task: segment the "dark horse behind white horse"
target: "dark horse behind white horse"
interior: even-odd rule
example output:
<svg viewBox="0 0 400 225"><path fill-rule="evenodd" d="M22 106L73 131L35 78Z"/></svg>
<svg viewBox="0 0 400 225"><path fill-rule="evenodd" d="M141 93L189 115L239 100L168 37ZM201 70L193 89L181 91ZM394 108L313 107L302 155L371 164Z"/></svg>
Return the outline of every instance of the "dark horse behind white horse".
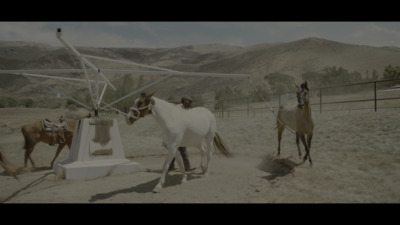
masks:
<svg viewBox="0 0 400 225"><path fill-rule="evenodd" d="M296 85L297 89L297 96L298 104L293 106L282 106L279 110L277 116L278 140L278 149L277 156L281 155L280 154L280 145L283 131L286 126L295 131L296 137L296 143L298 148L299 158L301 158L301 152L299 144L299 138L305 147L306 153L303 159L303 162L309 159L310 164L312 167L312 162L310 152L312 136L313 136L314 122L310 105L309 98L309 90L307 86L307 80L300 86Z"/></svg>
<svg viewBox="0 0 400 225"><path fill-rule="evenodd" d="M197 147L201 152L201 166L203 174L207 176L209 163L211 159L213 147L227 157L231 156L231 153L218 134L216 130L216 121L213 114L207 109L203 107L197 107L187 110L153 96L153 94L147 95L143 92L140 97L135 100L133 108L132 106L126 118L127 124L131 125L138 119L146 115L151 114L159 125L163 134L163 146L168 149L168 154L163 165L163 172L158 184L153 191L156 192L160 191L163 186L170 162L175 157L182 173L182 183L186 183L186 174L180 154L176 154L179 146L192 147Z"/></svg>

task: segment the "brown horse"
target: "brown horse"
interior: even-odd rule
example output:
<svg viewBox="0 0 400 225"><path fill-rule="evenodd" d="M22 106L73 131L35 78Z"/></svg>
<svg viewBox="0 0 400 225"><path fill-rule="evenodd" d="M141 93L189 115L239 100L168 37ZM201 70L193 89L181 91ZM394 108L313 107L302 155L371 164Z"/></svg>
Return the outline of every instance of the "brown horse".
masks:
<svg viewBox="0 0 400 225"><path fill-rule="evenodd" d="M277 116L278 140L278 151L277 156L281 155L280 154L280 144L283 130L287 126L296 132L296 142L298 149L299 156L301 159L301 153L299 145L299 139L301 139L306 151L306 153L303 159L303 162L309 158L310 165L312 166L312 162L310 154L311 140L313 135L314 123L311 110L309 99L309 90L307 86L307 80L300 87L296 85L297 89L298 89L297 94L298 104L294 106L284 106L279 109ZM307 141L305 140L307 135Z"/></svg>
<svg viewBox="0 0 400 225"><path fill-rule="evenodd" d="M53 167L54 162L65 145L69 145L68 146L70 150L71 146L76 122L78 120L72 119L68 120L65 120L68 128L64 133L64 138L61 137L58 132L47 131L43 129L43 125L41 121L36 121L21 127L22 135L23 133L25 143L24 144L25 154L24 163L24 167L27 167L28 159L29 159L33 167L35 165L30 155L33 151L34 148L37 143L42 142L49 144L49 145L58 144L58 147L55 156L51 162L51 167ZM79 119L87 118L91 118L91 113Z"/></svg>

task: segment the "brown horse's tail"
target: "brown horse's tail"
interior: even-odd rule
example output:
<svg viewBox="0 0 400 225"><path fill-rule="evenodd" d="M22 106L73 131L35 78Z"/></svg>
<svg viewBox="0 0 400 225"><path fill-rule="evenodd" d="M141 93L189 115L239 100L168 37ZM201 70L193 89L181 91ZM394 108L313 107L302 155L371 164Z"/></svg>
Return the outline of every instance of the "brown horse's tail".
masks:
<svg viewBox="0 0 400 225"><path fill-rule="evenodd" d="M31 137L31 136L28 131L26 126L22 126L21 128L21 132L24 138L24 144L23 148L26 152L30 146L29 147L29 143L34 143L34 142Z"/></svg>
<svg viewBox="0 0 400 225"><path fill-rule="evenodd" d="M27 134L26 128L24 126L22 127L21 128L21 132L24 138L24 144L23 149L26 150L27 150L28 146L27 147L28 143L28 140L29 138Z"/></svg>
<svg viewBox="0 0 400 225"><path fill-rule="evenodd" d="M19 171L10 168L9 164L10 164L5 158L3 154L0 151L0 166L3 167L3 168L8 174L12 176L19 181L19 178L17 176L17 172Z"/></svg>
<svg viewBox="0 0 400 225"><path fill-rule="evenodd" d="M231 157L233 156L229 149L221 138L216 131L214 138L213 145L214 145L214 149L218 149L220 153L227 157Z"/></svg>

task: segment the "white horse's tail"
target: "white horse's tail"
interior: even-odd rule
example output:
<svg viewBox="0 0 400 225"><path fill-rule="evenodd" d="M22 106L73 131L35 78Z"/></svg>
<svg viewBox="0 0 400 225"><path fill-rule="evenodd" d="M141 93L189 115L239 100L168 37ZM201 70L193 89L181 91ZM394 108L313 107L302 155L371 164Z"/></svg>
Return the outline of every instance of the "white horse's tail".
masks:
<svg viewBox="0 0 400 225"><path fill-rule="evenodd" d="M227 157L232 157L232 154L229 149L221 138L216 131L213 142L214 148L214 149L218 149L220 153Z"/></svg>

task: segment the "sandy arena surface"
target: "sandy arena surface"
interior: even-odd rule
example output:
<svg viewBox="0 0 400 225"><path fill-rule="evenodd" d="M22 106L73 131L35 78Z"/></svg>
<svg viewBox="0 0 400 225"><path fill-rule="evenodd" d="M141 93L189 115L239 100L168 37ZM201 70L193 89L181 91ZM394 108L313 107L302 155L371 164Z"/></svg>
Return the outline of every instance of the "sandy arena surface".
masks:
<svg viewBox="0 0 400 225"><path fill-rule="evenodd" d="M91 180L58 180L49 166L57 147L41 143L36 146L32 154L36 167L19 175L20 182L16 180L0 167L0 202L5 203L400 203L400 110L393 109L374 112L370 110L314 113L315 122L314 137L312 141L311 155L314 163L313 167L299 159L294 135L286 130L283 134L281 157L275 157L277 146L277 134L274 115L268 111L261 115L240 116L227 118L217 118L218 132L234 154L234 158L226 158L219 154L214 154L211 161L210 174L205 177L200 174L200 152L195 148L188 148L191 164L198 168L188 174L188 183L180 184L181 176L180 172L170 172L166 179L166 185L160 193L151 192L161 176L161 168L167 152L161 145L161 134L155 121L151 116L145 117L131 126L126 125L124 119L116 115L103 115L117 118L126 157L142 164L144 171L126 175L109 176ZM22 134L19 129L22 125L45 117L56 121L60 115L70 115L69 110L55 109L41 109L10 108L0 110L0 150L15 168L22 166L24 155ZM69 152L67 146L61 153L56 161L62 161L68 158Z"/></svg>

